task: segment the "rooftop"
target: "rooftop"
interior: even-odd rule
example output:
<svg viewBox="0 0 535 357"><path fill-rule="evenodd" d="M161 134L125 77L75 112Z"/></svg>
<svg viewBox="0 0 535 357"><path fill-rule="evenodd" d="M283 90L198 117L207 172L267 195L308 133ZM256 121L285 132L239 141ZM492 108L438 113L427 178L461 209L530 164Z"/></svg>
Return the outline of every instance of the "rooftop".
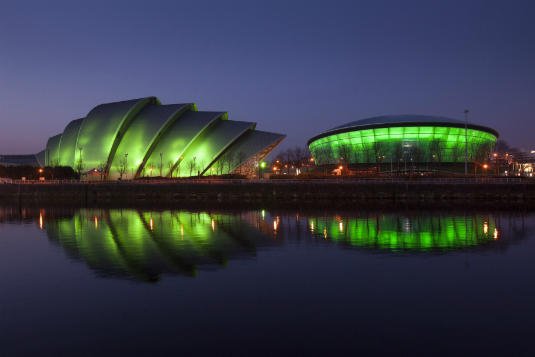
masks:
<svg viewBox="0 0 535 357"><path fill-rule="evenodd" d="M349 122L331 129L329 130L335 130L345 128L360 126L387 124L410 123L443 123L460 124L464 125L464 121L450 118L437 116L419 115L406 114L404 115L390 115L378 116Z"/></svg>
<svg viewBox="0 0 535 357"><path fill-rule="evenodd" d="M356 130L368 129L385 127L406 126L442 126L465 127L465 121L461 120L438 116L421 115L411 114L405 114L401 115L388 115L372 117L346 123L327 130L308 140L308 144L320 138L340 133ZM498 137L499 133L494 129L480 125L468 122L466 127L473 129L484 131L492 134Z"/></svg>

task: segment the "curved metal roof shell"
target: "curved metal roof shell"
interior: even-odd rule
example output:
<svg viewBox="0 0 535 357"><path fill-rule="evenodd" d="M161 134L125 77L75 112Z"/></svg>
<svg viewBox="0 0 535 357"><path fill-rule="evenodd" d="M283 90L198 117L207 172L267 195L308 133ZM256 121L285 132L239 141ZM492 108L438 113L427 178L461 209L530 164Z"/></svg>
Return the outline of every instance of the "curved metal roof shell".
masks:
<svg viewBox="0 0 535 357"><path fill-rule="evenodd" d="M465 127L465 122L461 120L438 116L418 115L405 114L403 115L388 115L372 117L346 123L323 132L308 140L308 144L323 137L350 131L378 128L389 127L418 126L428 126ZM499 137L499 133L492 128L468 122L467 128L479 130L487 132Z"/></svg>
<svg viewBox="0 0 535 357"><path fill-rule="evenodd" d="M228 151L233 151L236 143L243 143L242 138L251 137L250 133L255 131L255 123L249 122L229 121L227 112L206 112L198 111L195 103L162 105L156 97L143 98L99 105L90 111L86 117L72 121L65 127L64 131L48 140L45 155L46 164L53 166L70 166L83 172L98 170L107 179L129 178L144 176L148 173L165 176L182 176L186 173L204 174ZM253 157L261 159L259 152L264 156L286 136L279 134L271 133L270 137L264 136L260 146L243 146L240 157L242 161ZM180 172L179 166L182 162L191 169ZM234 162L227 167L237 167L244 162Z"/></svg>

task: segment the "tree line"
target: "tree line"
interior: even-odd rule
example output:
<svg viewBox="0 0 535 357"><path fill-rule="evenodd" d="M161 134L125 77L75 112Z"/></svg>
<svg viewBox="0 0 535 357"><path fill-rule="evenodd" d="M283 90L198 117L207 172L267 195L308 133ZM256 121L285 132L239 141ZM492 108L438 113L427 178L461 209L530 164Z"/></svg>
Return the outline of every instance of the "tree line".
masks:
<svg viewBox="0 0 535 357"><path fill-rule="evenodd" d="M39 168L32 166L0 166L0 178L20 179L24 177L29 180L38 180L40 176L48 180L56 179L60 180L71 179L79 179L79 175L73 168L64 166L50 167Z"/></svg>
<svg viewBox="0 0 535 357"><path fill-rule="evenodd" d="M296 147L286 149L278 152L274 157L271 164L275 168L283 173L290 174L292 168L301 170L305 166L311 165L311 153L307 147L294 146Z"/></svg>

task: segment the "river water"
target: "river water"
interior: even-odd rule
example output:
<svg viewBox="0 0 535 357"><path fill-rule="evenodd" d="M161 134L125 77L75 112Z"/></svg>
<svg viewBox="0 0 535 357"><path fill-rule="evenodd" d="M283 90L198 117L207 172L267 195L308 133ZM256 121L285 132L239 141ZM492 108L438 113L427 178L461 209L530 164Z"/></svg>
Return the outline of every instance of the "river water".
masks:
<svg viewBox="0 0 535 357"><path fill-rule="evenodd" d="M56 356L133 355L323 355L370 354L483 355L532 355L532 336L535 329L535 217L534 213L454 211L280 211L260 210L238 211L208 211L125 209L25 209L6 207L0 209L0 356L52 355Z"/></svg>

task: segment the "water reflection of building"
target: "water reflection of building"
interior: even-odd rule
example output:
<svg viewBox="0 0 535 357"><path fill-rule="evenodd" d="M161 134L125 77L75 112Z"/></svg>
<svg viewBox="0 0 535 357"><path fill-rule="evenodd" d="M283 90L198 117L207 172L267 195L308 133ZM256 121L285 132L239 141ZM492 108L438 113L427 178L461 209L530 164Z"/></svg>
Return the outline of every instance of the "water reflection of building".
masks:
<svg viewBox="0 0 535 357"><path fill-rule="evenodd" d="M207 268L224 266L229 259L253 257L258 246L272 244L271 239L260 232L241 222L239 215L180 211L144 212L133 210L81 210L68 217L46 220L44 227L50 239L58 243L74 257L83 260L93 269L103 276L116 276L131 277L147 281L156 281L163 274L194 276L199 267Z"/></svg>
<svg viewBox="0 0 535 357"><path fill-rule="evenodd" d="M407 249L419 250L440 249L457 249L472 246L478 246L500 238L500 232L495 219L492 215L462 216L422 216L406 217L394 215L379 215L372 217L344 218L339 216L330 219L322 218L310 219L309 223L315 225L322 235L334 241L344 243L352 246L373 247L384 249L402 250Z"/></svg>
<svg viewBox="0 0 535 357"><path fill-rule="evenodd" d="M492 247L500 249L513 242L523 239L525 235L524 217L488 214L400 214L366 213L358 215L354 213L345 215L323 215L319 216L311 215L276 215L264 218L274 224L271 228L261 230L266 232L270 230L277 239L285 239L289 237L305 238L339 244L348 247L357 247L390 251L403 251L408 252L457 250L472 247ZM264 227L259 224L258 228Z"/></svg>
<svg viewBox="0 0 535 357"><path fill-rule="evenodd" d="M214 212L114 210L86 209L76 211L36 209L0 208L0 223L26 223L33 222L48 235L49 239L65 249L71 257L84 262L101 276L126 278L144 281L156 281L163 275L175 275L194 276L198 270L224 267L229 260L254 258L258 250L287 243L322 244L361 248L371 252L420 252L461 250L469 248L502 250L526 237L525 216L504 214L381 213L340 213L336 215L321 214L273 213L264 210L228 213Z"/></svg>

